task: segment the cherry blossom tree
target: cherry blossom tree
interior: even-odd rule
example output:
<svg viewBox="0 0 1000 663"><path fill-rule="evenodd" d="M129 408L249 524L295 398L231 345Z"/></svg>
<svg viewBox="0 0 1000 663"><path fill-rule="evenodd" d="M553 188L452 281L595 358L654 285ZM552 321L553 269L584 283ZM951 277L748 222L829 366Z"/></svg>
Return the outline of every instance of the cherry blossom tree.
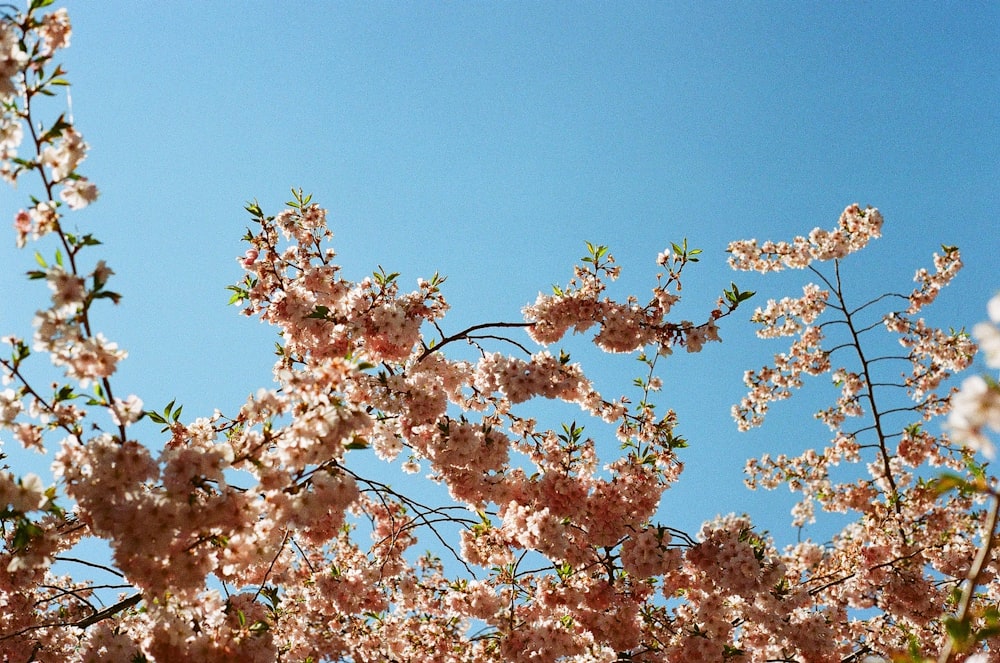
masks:
<svg viewBox="0 0 1000 663"><path fill-rule="evenodd" d="M959 249L945 245L909 293L867 293L859 306L840 278L851 256L882 234L879 210L849 205L832 228L784 241L735 241L728 248L733 269L766 273L793 269L809 276L801 295L769 300L751 315L761 339L791 339L770 365L746 371L747 396L732 410L739 429L762 425L769 410L814 376L828 375L838 394L817 416L830 428L830 440L795 455L781 448L746 463L750 488L789 487L799 495L792 528L834 512L850 522L826 543L806 540L781 550L745 516L721 515L693 534L654 520L663 492L683 476L676 450L685 445L675 414L654 401L663 384L657 370L676 351L695 352L720 339L719 324L755 294L731 285L696 323L671 317L689 266L704 256L682 241L660 253L650 297L613 298L607 287L621 272L607 247L591 245L568 282L525 307L520 318L448 331L444 279L435 274L406 293L395 274L381 269L355 283L338 268L325 211L299 190L277 215L250 202L243 280L230 286L233 304L279 330L272 385L255 392L237 412L187 421L175 402L149 410L138 395L117 392L114 372L127 353L93 327L91 309L120 301L94 234L70 232L67 215L98 200L98 188L80 172L89 146L65 113L46 123L38 106L58 103L66 74L55 58L72 36L67 12L34 0L27 11L0 10L0 148L3 178L35 190L14 220L14 241L38 251L29 279L46 283L52 294L34 318L33 338L3 337L8 350L0 360L0 429L10 442L51 456L55 484L7 465L0 474L0 653L4 662L53 661L396 661L1000 661L1000 599L995 542L1000 495L983 459L994 457L989 435L1000 431L1000 388L994 378L969 376L957 391L948 378L972 365L977 347L968 333L931 327L919 316L962 267ZM588 335L599 350L638 357L644 369L632 397L602 395L560 344L570 333ZM1000 366L1000 298L989 302L990 320L974 329L991 369ZM427 471L448 496L436 502L394 486L386 476ZM539 424L531 405L549 400L572 404L589 423ZM110 545L110 558L79 559L72 551L86 538ZM589 430L610 431L620 450L609 456ZM140 419L163 427L158 439L136 440ZM359 454L374 454L385 469L374 474L355 461ZM95 571L119 578L110 601ZM884 337L898 342L895 354L876 351ZM418 554L418 542L439 552Z"/></svg>

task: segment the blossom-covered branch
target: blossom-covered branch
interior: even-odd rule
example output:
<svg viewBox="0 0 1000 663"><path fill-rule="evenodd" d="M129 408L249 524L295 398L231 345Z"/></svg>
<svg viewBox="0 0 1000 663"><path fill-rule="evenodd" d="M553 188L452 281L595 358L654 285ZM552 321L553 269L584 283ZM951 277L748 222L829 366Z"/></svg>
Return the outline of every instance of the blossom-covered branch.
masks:
<svg viewBox="0 0 1000 663"><path fill-rule="evenodd" d="M762 339L792 338L771 365L746 372L747 396L733 410L739 429L761 425L771 406L804 385L807 376L830 375L837 390L818 415L833 439L770 453L747 464L750 487L787 485L801 496L791 523L800 529L829 511L850 517L826 543L802 540L782 550L745 515L717 515L695 534L682 531L660 509L663 493L682 478L684 438L675 413L656 402L664 386L662 368L677 347L694 354L721 340L720 324L756 294L732 284L693 321L676 318L688 269L706 256L683 241L665 247L647 295L612 296L621 269L606 246L590 244L567 282L540 295L510 320L473 324L449 333L443 276L435 274L406 292L400 274L380 268L354 281L337 265L329 213L300 191L273 217L251 202L241 281L230 286L232 304L276 328L278 356L269 387L257 389L236 412L188 421L177 403L149 410L138 396L115 397L111 381L126 352L92 327L91 306L121 298L105 287L114 272L100 259L87 262L100 242L91 234L69 234L64 216L97 200L98 188L79 172L88 145L66 112L45 125L39 105L59 99L68 74L52 59L71 39L68 14L35 0L24 13L5 12L0 20L0 174L38 192L13 220L15 245L38 249L28 278L49 285L49 301L36 313L32 340L5 336L11 355L0 358L0 426L27 450L53 454L54 486L32 473L0 472L0 658L6 661L399 661L728 662L959 661L1000 648L996 555L997 485L975 452L991 457L990 434L1000 430L1000 389L991 377L969 378L955 394L949 378L970 366L977 348L967 333L935 328L919 317L962 267L959 250L945 245L910 293L862 294L859 306L840 278L851 256L882 234L883 218L875 208L846 207L835 227L783 242L738 241L729 246L732 267L762 273L807 268L818 282L803 284L802 295L770 299L751 316ZM603 352L633 356L642 366L627 395L603 395L570 350L591 344ZM1000 300L992 301L989 322L974 329L992 369L1000 365ZM89 560L72 548L85 537L103 540L111 555ZM574 422L547 421L550 401L578 409ZM946 414L954 441L932 426ZM903 348L887 352L878 341L886 333Z"/></svg>

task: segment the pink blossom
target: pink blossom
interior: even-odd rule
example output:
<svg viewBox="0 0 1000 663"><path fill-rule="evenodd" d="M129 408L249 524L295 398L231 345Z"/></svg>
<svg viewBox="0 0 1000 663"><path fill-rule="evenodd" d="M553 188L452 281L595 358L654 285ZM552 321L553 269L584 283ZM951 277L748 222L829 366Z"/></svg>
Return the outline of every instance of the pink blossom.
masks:
<svg viewBox="0 0 1000 663"><path fill-rule="evenodd" d="M47 500L44 486L40 478L35 474L29 473L17 480L10 472L0 472L0 505L7 506L15 512L25 513L41 508Z"/></svg>
<svg viewBox="0 0 1000 663"><path fill-rule="evenodd" d="M73 210L81 209L97 200L99 193L97 186L85 178L73 180L65 181L59 197Z"/></svg>
<svg viewBox="0 0 1000 663"><path fill-rule="evenodd" d="M142 399L110 386L124 351L90 326L112 270L100 259L88 275L54 201L42 201L14 217L18 243L51 234L73 250L69 260L36 272L52 290L52 304L35 314L33 348L62 370L51 387L33 384L26 345L11 336L9 358L1 358L0 424L26 448L43 451L53 433L63 438L52 467L59 486L47 490L36 475L0 472L0 504L8 543L0 552L0 657L21 660L275 661L280 660L535 661L835 661L914 650L935 656L949 638L941 613L954 608L954 589L968 583L973 622L1000 600L990 565L969 584L969 568L992 533L983 529L982 501L995 498L992 481L970 471L969 455L924 423L947 412L954 439L993 457L989 433L1000 432L1000 399L993 381L970 377L954 395L941 386L971 363L976 348L966 334L938 329L912 315L935 299L962 266L957 249L934 257L934 271L920 270L914 292L849 308L839 275L840 262L882 233L879 210L848 205L834 226L782 241L743 240L729 245L733 268L763 272L812 267L827 288L808 283L797 296L770 299L752 315L761 339L790 338L768 364L743 374L748 393L733 410L739 429L760 425L772 404L791 397L810 377L829 372L835 388L816 416L831 429L825 443L773 438L771 451L745 463L748 487L793 490L792 527L839 513L844 525L820 543L804 539L782 551L745 516L725 515L705 523L696 537L677 530L662 498L684 470L676 413L652 401L665 384L657 362L680 346L693 353L720 339L719 321L736 309L732 287L699 322L667 319L680 297L687 245L657 255L660 272L647 300L608 292L622 271L604 247L593 247L567 283L523 309L524 321L449 328L441 277L419 279L409 292L385 269L358 281L347 280L336 263L326 211L297 191L289 208L270 218L252 203L253 224L233 298L279 333L273 387L253 392L235 414L184 420L173 406L147 414L164 427L162 439L135 423L144 415ZM582 363L539 347L590 329L600 351L639 355L642 368L632 391L609 399L597 391ZM48 133L35 148L44 190L56 182L70 212L96 199L96 188L75 173L87 147L74 128ZM84 537L101 538L111 549L108 569L129 592L105 611L98 607L93 585L51 574L52 560L75 563L65 552ZM62 10L26 24L35 57L69 44L70 23ZM863 352L863 334L888 331L902 346L902 376L872 377L882 364ZM542 398L574 404L588 425L547 423ZM1000 298L988 305L992 321L975 331L993 368ZM963 474L963 490L942 492L926 476L935 467ZM909 308L859 322L855 313L897 298ZM8 19L0 19L0 74L13 58ZM427 471L440 490L421 491L404 473ZM417 552L430 539L445 559ZM997 638L987 638L978 650L994 651Z"/></svg>
<svg viewBox="0 0 1000 663"><path fill-rule="evenodd" d="M243 266L247 268L251 267L256 261L260 253L255 249L250 249L245 252L244 257L240 261Z"/></svg>
<svg viewBox="0 0 1000 663"><path fill-rule="evenodd" d="M28 60L28 56L21 47L12 25L4 20L0 25L0 100L7 99L18 91L12 79Z"/></svg>
<svg viewBox="0 0 1000 663"><path fill-rule="evenodd" d="M72 31L67 11L64 7L44 16L41 26L37 29L42 40L42 53L47 55L58 49L67 48L70 44L70 39Z"/></svg>
<svg viewBox="0 0 1000 663"><path fill-rule="evenodd" d="M88 146L83 140L81 135L72 127L68 127L63 131L59 142L46 148L41 155L42 163L49 167L53 181L61 182L75 171L80 162L84 159Z"/></svg>
<svg viewBox="0 0 1000 663"><path fill-rule="evenodd" d="M116 425L128 425L137 421L142 414L143 402L134 394L129 396L124 400L115 398L111 413L112 419Z"/></svg>
<svg viewBox="0 0 1000 663"><path fill-rule="evenodd" d="M970 376L963 381L959 390L953 396L951 402L952 409L948 419L948 423L953 437L960 442L992 459L995 457L995 447L986 434L984 428L1000 434L1000 388L995 383L989 383L980 376Z"/></svg>

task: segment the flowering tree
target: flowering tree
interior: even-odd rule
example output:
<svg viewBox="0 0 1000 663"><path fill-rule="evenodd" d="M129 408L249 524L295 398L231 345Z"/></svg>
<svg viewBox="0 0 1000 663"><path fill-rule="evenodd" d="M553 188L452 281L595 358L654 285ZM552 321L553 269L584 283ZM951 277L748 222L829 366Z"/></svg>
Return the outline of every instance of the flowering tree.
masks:
<svg viewBox="0 0 1000 663"><path fill-rule="evenodd" d="M746 464L750 487L788 485L801 496L791 524L812 522L819 511L849 514L851 522L826 543L808 541L780 550L744 516L719 516L693 535L653 521L662 493L681 477L675 414L656 410L657 368L677 348L691 353L720 338L717 324L753 295L732 285L699 323L672 320L684 270L700 256L684 242L662 252L650 299L613 299L606 288L621 270L604 246L592 246L568 283L523 309L523 319L445 332L447 306L437 274L404 293L395 274L380 270L358 283L346 280L335 263L325 211L299 191L277 216L251 203L243 279L230 287L234 305L280 329L273 388L259 390L235 413L186 422L179 407L148 410L137 395L117 395L112 380L125 351L91 327L91 308L121 298L107 286L114 272L102 260L90 260L96 237L68 232L65 215L97 200L97 187L79 172L88 146L65 114L43 124L36 106L67 83L53 56L70 42L67 12L47 12L51 0L33 0L27 12L4 14L0 26L0 147L4 179L35 184L37 193L13 221L17 245L38 247L38 267L27 275L50 286L50 303L36 313L33 339L4 338L10 350L0 361L0 429L26 448L54 454L55 485L7 466L0 475L0 651L5 662L50 661L725 661L1000 660L1000 587L994 580L998 489L974 451L992 454L984 429L1000 430L1000 388L994 380L970 377L955 396L946 379L970 365L977 348L966 333L931 328L918 315L962 267L958 249L945 246L910 294L881 294L856 307L839 279L842 262L881 233L882 217L874 208L847 207L834 227L785 242L732 242L730 264L740 271L808 270L814 278L798 296L769 301L752 315L762 338L792 338L771 365L746 372L747 396L733 410L740 429L761 425L771 403L790 397L807 375L829 374L840 391L834 404L817 414L831 429L831 441L793 457L778 450ZM637 355L646 367L634 399L601 395L566 351L548 352L569 333L591 333L601 351ZM600 459L597 442L575 423L546 428L527 412L541 398L575 404L601 429L615 430L620 453ZM413 473L428 467L449 498L433 504L358 468L357 453L372 453L387 467ZM991 368L1000 366L1000 330L986 323L976 329ZM112 559L79 559L68 552L86 537L107 541ZM89 572L97 567L120 578L118 598L107 603ZM49 390L32 377L38 355L47 355L60 376ZM886 333L899 341L901 354L872 354L870 340ZM135 423L145 418L162 426L163 438L138 442ZM934 424L948 412L958 446ZM413 553L418 539L436 546L441 556ZM1000 323L1000 300L992 301L991 318Z"/></svg>

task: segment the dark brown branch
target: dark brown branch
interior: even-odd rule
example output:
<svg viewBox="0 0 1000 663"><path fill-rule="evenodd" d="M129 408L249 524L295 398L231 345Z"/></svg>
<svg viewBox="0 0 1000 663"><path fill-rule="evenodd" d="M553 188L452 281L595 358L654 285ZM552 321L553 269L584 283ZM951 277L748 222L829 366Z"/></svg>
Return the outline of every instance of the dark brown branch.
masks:
<svg viewBox="0 0 1000 663"><path fill-rule="evenodd" d="M454 341L459 340L467 339L472 332L482 329L505 328L524 328L532 326L535 323L529 322L518 323L510 322L497 322L493 323L483 323L471 326L453 335L442 338L435 346L426 348L417 360L419 362L445 345Z"/></svg>
<svg viewBox="0 0 1000 663"><path fill-rule="evenodd" d="M141 593L137 593L109 607L74 623L72 625L82 629L86 628L103 620L111 617L138 604L142 599Z"/></svg>
<svg viewBox="0 0 1000 663"><path fill-rule="evenodd" d="M104 565L73 557L63 556L56 556L54 561L70 562L88 566L98 569L121 578L125 578L124 574L114 568Z"/></svg>

